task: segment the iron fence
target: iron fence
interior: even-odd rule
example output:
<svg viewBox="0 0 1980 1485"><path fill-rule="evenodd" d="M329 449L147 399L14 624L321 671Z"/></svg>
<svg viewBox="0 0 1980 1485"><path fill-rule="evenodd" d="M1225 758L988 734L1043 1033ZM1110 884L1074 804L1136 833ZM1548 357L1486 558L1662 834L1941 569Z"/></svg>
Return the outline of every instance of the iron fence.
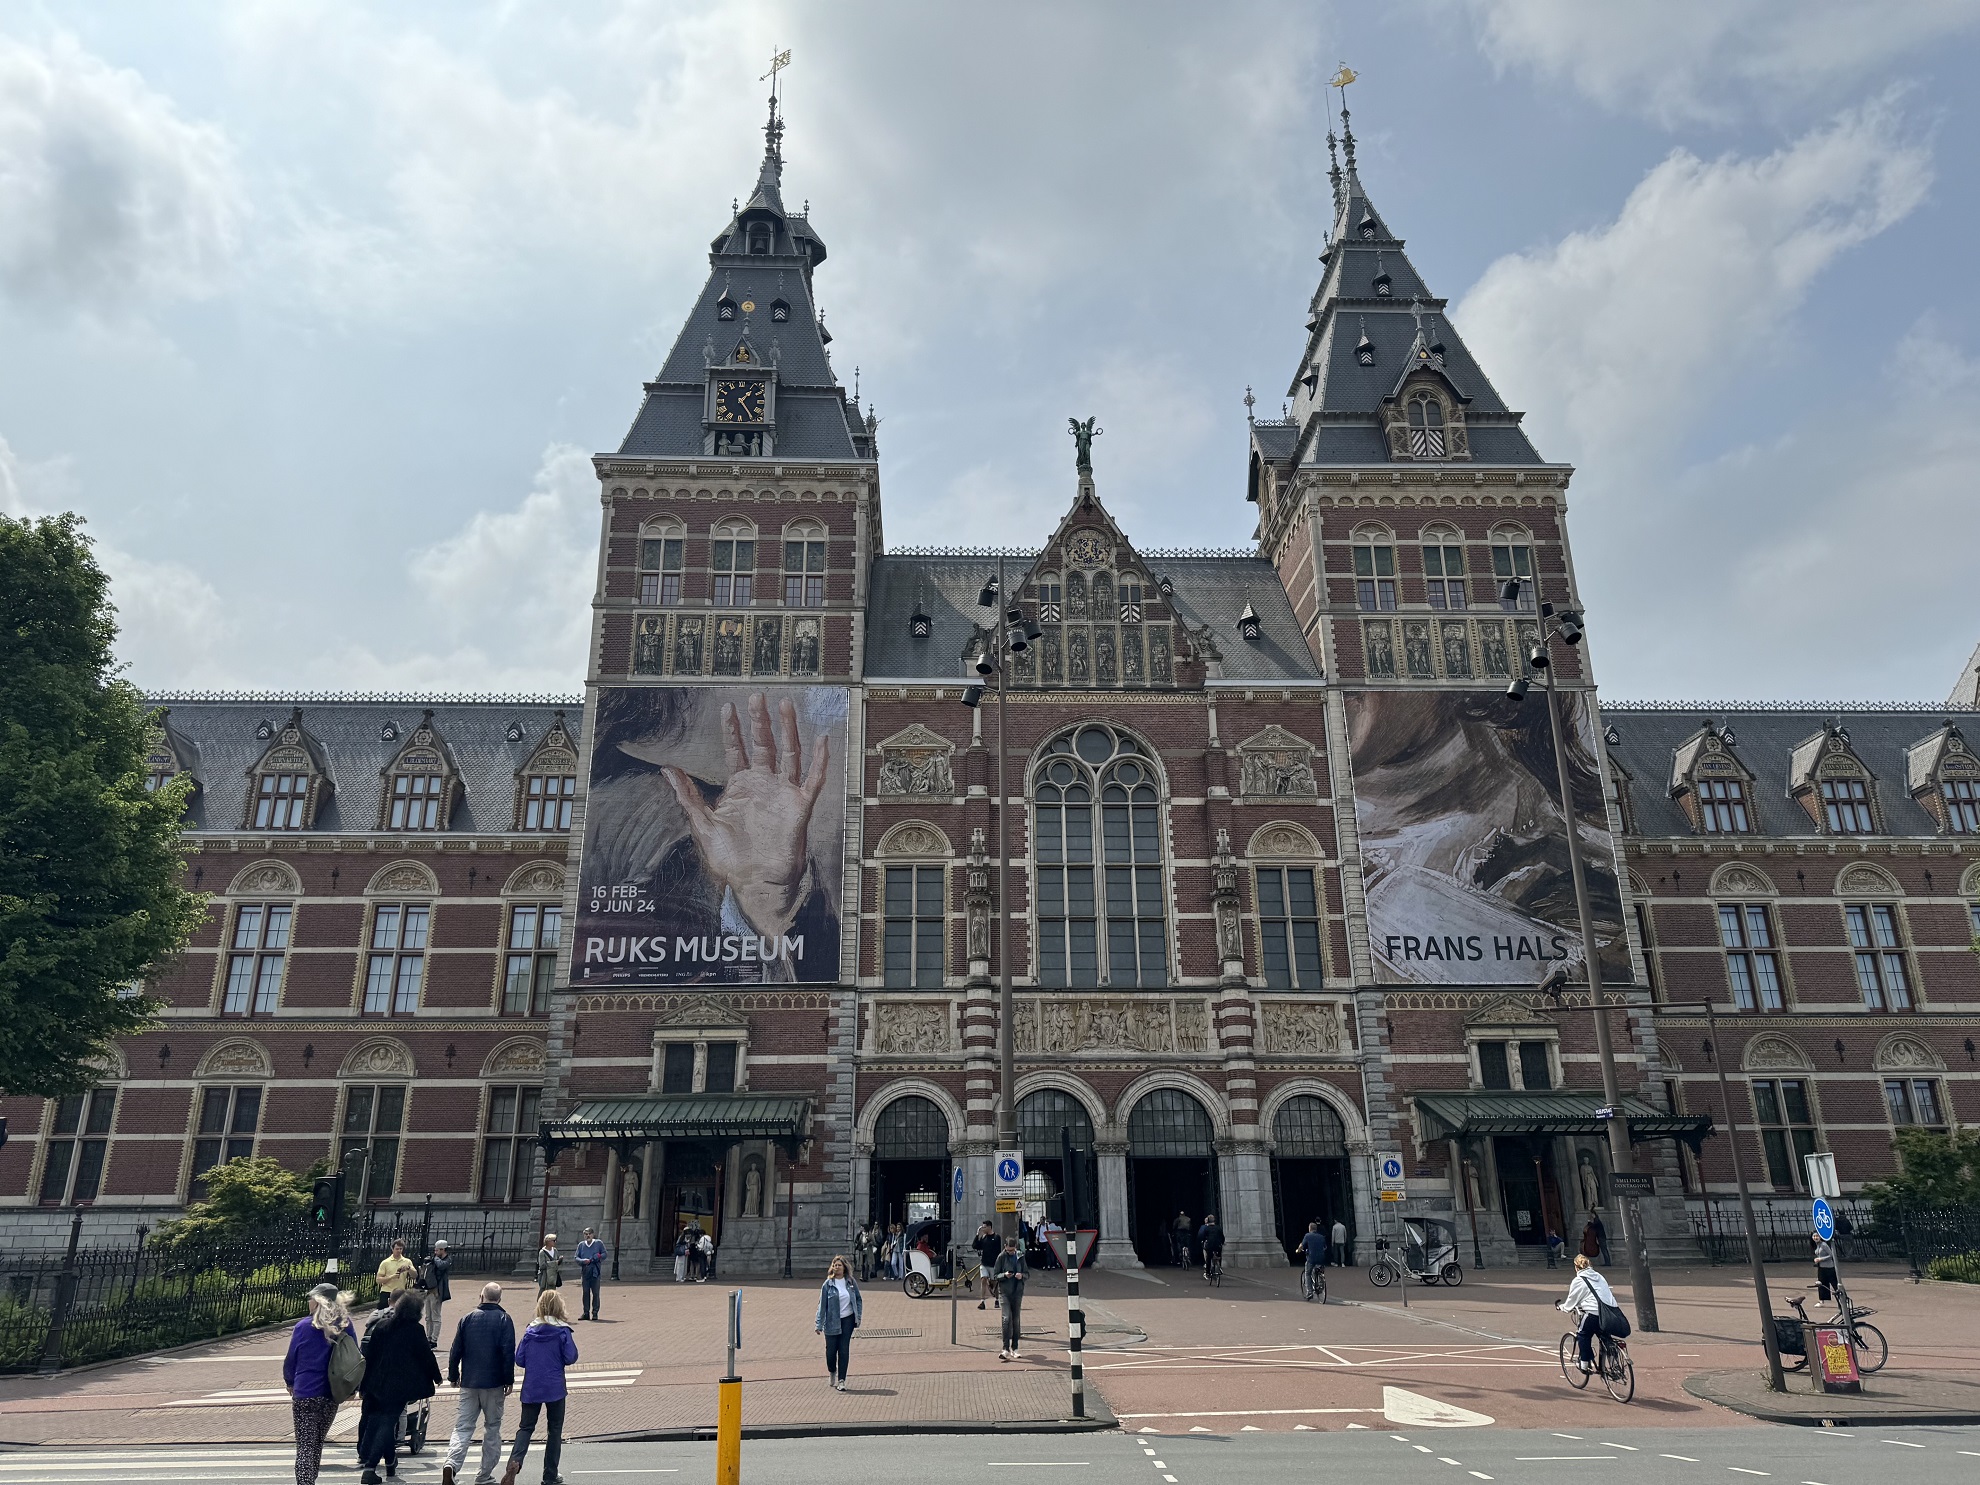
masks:
<svg viewBox="0 0 1980 1485"><path fill-rule="evenodd" d="M67 1249L0 1254L0 1372L45 1371L152 1351L296 1318L306 1312L306 1295L324 1276L334 1249L330 1232L309 1226L290 1227L219 1243L162 1249L139 1239L114 1246L82 1246L79 1223ZM512 1272L528 1264L539 1239L534 1219L529 1213L437 1208L368 1212L347 1224L335 1246L341 1284L364 1302L376 1297L375 1268L399 1238L411 1253L425 1255L434 1239L448 1240L455 1278Z"/></svg>
<svg viewBox="0 0 1980 1485"><path fill-rule="evenodd" d="M1924 1277L1980 1284L1980 1207L1904 1210L1899 1219L1903 1248L1914 1279Z"/></svg>
<svg viewBox="0 0 1980 1485"><path fill-rule="evenodd" d="M1764 1262L1810 1262L1812 1222L1808 1200L1788 1202L1754 1201L1755 1230ZM1686 1201L1694 1235L1702 1253L1713 1264L1743 1264L1749 1261L1740 1202L1735 1198L1691 1198ZM1832 1199L1830 1204L1836 1215L1835 1249L1841 1263L1886 1261L1891 1255L1883 1234L1874 1225L1869 1202L1858 1199Z"/></svg>

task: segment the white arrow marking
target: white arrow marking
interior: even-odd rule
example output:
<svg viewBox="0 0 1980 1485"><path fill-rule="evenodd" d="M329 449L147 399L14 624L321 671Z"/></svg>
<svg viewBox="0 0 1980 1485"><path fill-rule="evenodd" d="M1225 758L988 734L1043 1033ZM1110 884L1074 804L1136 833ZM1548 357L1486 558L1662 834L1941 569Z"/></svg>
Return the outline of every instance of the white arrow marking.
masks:
<svg viewBox="0 0 1980 1485"><path fill-rule="evenodd" d="M1383 1389L1383 1412L1389 1422L1403 1426L1421 1426L1447 1428L1487 1426L1495 1421L1492 1417L1399 1388L1386 1385Z"/></svg>

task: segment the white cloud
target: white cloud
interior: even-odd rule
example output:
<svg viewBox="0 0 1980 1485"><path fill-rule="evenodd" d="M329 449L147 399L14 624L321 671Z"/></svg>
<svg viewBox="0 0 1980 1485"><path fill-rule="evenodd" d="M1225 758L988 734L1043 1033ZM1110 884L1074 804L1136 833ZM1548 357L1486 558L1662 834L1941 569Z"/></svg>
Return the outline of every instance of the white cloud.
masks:
<svg viewBox="0 0 1980 1485"><path fill-rule="evenodd" d="M150 298L196 296L212 291L236 248L245 201L224 135L212 125L185 120L174 105L133 71L111 67L64 35L41 48L0 35L0 290L30 306L112 310Z"/></svg>
<svg viewBox="0 0 1980 1485"><path fill-rule="evenodd" d="M1670 125L1684 121L1725 122L1751 100L1767 107L1860 88L1889 64L1980 25L1980 7L1969 0L1657 0L1655 4L1591 4L1586 0L1438 0L1439 5L1459 5L1472 16L1482 50L1502 70L1518 68L1567 81L1586 96L1612 109L1642 113Z"/></svg>
<svg viewBox="0 0 1980 1485"><path fill-rule="evenodd" d="M1581 462L1642 457L1674 436L1698 409L1780 340L1812 283L1839 255L1890 227L1921 202L1932 178L1926 150L1905 140L1889 105L1854 110L1766 158L1703 160L1677 149L1638 184L1613 223L1568 237L1549 249L1498 259L1465 297L1453 317L1511 405L1533 409L1529 422L1542 449Z"/></svg>

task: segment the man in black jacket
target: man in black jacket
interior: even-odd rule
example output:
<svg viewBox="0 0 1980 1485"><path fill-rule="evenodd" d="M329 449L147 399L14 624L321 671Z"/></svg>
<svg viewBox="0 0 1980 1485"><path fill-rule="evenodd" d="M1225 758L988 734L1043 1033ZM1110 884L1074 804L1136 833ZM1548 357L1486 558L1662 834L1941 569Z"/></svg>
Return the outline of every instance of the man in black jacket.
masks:
<svg viewBox="0 0 1980 1485"><path fill-rule="evenodd" d="M449 1245L445 1239L436 1239L433 1244L431 1253L420 1274L420 1287L425 1291L425 1325L430 1344L436 1348L441 1331L443 1305L452 1298L449 1283L451 1264Z"/></svg>
<svg viewBox="0 0 1980 1485"><path fill-rule="evenodd" d="M451 1345L448 1369L449 1381L460 1389L457 1417L441 1475L442 1485L454 1485L456 1473L463 1466L478 1419L483 1423L484 1434L477 1485L494 1485L503 1445L503 1416L505 1401L514 1384L516 1335L512 1319L501 1306L502 1287L493 1281L482 1288L480 1306L461 1320Z"/></svg>

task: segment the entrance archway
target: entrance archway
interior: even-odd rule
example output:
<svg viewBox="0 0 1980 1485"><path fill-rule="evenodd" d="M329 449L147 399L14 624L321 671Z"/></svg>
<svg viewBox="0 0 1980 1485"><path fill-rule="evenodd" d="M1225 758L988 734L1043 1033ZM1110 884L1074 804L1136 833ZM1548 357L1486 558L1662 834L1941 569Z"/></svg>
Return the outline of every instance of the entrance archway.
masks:
<svg viewBox="0 0 1980 1485"><path fill-rule="evenodd" d="M1046 1205L1050 1217L1068 1228L1097 1227L1097 1173L1093 1154L1094 1132L1089 1111L1077 1097L1056 1087L1036 1090L1017 1101L1018 1134L1027 1172L1041 1172L1049 1179L1053 1195ZM1068 1131L1082 1168L1080 1185L1081 1210L1075 1211L1067 1200L1069 1181L1064 1159L1064 1131Z"/></svg>
<svg viewBox="0 0 1980 1485"><path fill-rule="evenodd" d="M905 1221L907 1200L911 1193L935 1192L945 1221L950 1218L950 1132L947 1117L935 1102L919 1095L903 1095L884 1106L876 1120L871 1171L869 1215L888 1225Z"/></svg>
<svg viewBox="0 0 1980 1485"><path fill-rule="evenodd" d="M1347 1226L1352 1241L1354 1220L1344 1126L1339 1114L1323 1099L1314 1095L1294 1095L1280 1106L1273 1120L1272 1135L1274 1143L1273 1182L1277 1230L1282 1248L1292 1251L1305 1234L1309 1222L1318 1221L1331 1242L1331 1226L1337 1218Z"/></svg>
<svg viewBox="0 0 1980 1485"><path fill-rule="evenodd" d="M1189 1215L1189 1249L1194 1252L1194 1233L1206 1213L1220 1213L1213 1119L1199 1100L1181 1089L1159 1088L1148 1092L1131 1110L1128 1121L1128 1192L1132 1239L1137 1255L1145 1265L1157 1266L1191 1261L1178 1254L1174 1239L1177 1214Z"/></svg>

